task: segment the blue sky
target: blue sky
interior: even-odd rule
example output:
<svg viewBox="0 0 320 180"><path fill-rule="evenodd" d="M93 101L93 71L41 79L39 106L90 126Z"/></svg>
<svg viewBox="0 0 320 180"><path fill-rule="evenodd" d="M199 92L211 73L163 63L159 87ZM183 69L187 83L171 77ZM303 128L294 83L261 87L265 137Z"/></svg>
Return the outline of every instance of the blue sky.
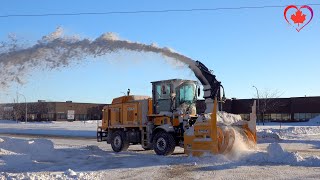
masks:
<svg viewBox="0 0 320 180"><path fill-rule="evenodd" d="M120 14L89 16L74 16L22 17L0 18L0 31L1 39L5 39L8 33L14 33L31 42L36 40L62 26L68 35L77 34L83 37L95 38L105 32L116 32L121 38L148 44L155 43L162 47L168 46L185 55L203 62L208 68L212 69L225 88L227 97L246 98L252 98L255 94L254 84L262 93L266 89L273 91L278 90L283 97L306 96L320 96L320 86L318 82L320 62L319 46L320 20L320 6L311 6L314 11L314 17L310 24L298 33L295 29L288 25L284 19L283 14L284 8L278 8L231 10L171 13L135 14ZM151 95L151 81L173 78L195 79L191 71L187 69L179 69L166 62L163 57L153 54L144 54L123 52L96 59L88 59L82 64L55 71L48 71L34 70L28 78L28 82L25 86L14 85L8 90L0 93L0 101L12 102L17 91L24 94L29 102L40 99L51 101L66 101L110 103L113 97L119 96L129 87L134 94ZM12 0L1 3L0 15L13 14L31 14L54 13L126 11L145 10L181 9L279 5L319 3L316 1L250 0L224 1L160 1L156 2L146 1L48 1L34 0L24 1Z"/></svg>

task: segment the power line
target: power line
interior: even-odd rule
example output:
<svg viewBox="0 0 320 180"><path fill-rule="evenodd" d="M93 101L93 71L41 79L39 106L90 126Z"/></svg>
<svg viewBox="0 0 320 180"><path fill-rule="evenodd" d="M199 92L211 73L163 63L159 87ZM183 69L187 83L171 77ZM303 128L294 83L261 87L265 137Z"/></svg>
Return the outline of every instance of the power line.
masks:
<svg viewBox="0 0 320 180"><path fill-rule="evenodd" d="M69 13L55 13L35 14L16 14L0 15L0 18L21 17L37 17L56 16L71 16L92 15L100 15L121 14L132 14L153 13L161 13L182 12L193 12L200 11L198 12L205 11L211 11L232 10L253 9L278 8L283 8L289 6L287 5L271 5L269 6L253 6L233 7L228 7L210 8L190 9L176 9L156 10L148 10L128 11L119 11L99 12L89 12ZM313 6L320 6L320 4L306 4L304 5ZM303 5L297 5L298 7Z"/></svg>

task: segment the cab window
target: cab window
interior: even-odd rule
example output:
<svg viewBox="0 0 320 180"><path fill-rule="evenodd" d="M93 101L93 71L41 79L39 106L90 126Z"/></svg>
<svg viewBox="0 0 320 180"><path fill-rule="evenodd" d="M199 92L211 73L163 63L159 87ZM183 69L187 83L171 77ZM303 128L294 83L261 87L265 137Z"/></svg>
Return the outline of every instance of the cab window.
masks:
<svg viewBox="0 0 320 180"><path fill-rule="evenodd" d="M170 85L171 84L160 84L156 86L156 95L157 99L169 99L170 97L171 90Z"/></svg>
<svg viewBox="0 0 320 180"><path fill-rule="evenodd" d="M179 88L177 94L179 94L178 101L177 100L178 105L185 103L189 104L194 103L195 99L195 89L194 85L188 84L190 85L184 85Z"/></svg>

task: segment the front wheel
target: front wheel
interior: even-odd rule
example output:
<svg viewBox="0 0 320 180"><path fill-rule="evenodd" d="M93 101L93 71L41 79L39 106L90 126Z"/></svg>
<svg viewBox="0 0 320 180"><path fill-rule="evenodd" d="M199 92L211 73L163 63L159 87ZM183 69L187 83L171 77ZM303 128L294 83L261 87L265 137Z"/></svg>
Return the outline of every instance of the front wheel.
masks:
<svg viewBox="0 0 320 180"><path fill-rule="evenodd" d="M125 136L125 133L122 131L117 131L113 133L111 139L111 144L113 151L117 152L126 151L128 149L129 145L129 143Z"/></svg>
<svg viewBox="0 0 320 180"><path fill-rule="evenodd" d="M176 144L175 140L172 134L165 132L158 132L155 136L153 140L153 148L156 154L164 156L171 155L174 151Z"/></svg>

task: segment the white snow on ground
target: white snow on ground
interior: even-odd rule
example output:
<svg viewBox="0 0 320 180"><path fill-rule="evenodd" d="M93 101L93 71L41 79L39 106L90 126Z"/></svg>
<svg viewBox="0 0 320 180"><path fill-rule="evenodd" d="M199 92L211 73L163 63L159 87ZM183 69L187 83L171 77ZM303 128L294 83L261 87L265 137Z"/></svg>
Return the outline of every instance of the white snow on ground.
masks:
<svg viewBox="0 0 320 180"><path fill-rule="evenodd" d="M95 142L96 121L84 123L80 122L27 123L17 123L10 121L0 121L0 174L0 179L168 179L172 178L181 179L254 179L318 179L320 175L320 133L318 124L314 120L304 123L297 123L281 124L281 130L279 123L268 123L264 126L260 125L257 133L259 137L258 149L249 151L243 150L239 152L240 146L233 150L237 155L208 155L204 157L188 157L183 154L183 149L177 148L174 155L165 157L155 155L153 151L142 151L141 147L137 145L130 147L128 152L114 153L106 142L100 143ZM45 138L36 138L21 136L14 138L1 133L13 133L49 135L54 136L87 137L87 139Z"/></svg>
<svg viewBox="0 0 320 180"><path fill-rule="evenodd" d="M24 122L20 122L16 123L16 121L8 120L0 120L0 133L3 134L24 134L39 135L60 136L83 137L96 137L97 123L101 123L101 120L80 121L68 122L63 121L43 122L30 122L26 123Z"/></svg>
<svg viewBox="0 0 320 180"><path fill-rule="evenodd" d="M295 139L304 138L304 136L320 135L320 116L316 117L316 118L312 119L307 122L286 123L268 123L264 126L258 126L257 128L258 134L258 139L262 140L267 139Z"/></svg>

